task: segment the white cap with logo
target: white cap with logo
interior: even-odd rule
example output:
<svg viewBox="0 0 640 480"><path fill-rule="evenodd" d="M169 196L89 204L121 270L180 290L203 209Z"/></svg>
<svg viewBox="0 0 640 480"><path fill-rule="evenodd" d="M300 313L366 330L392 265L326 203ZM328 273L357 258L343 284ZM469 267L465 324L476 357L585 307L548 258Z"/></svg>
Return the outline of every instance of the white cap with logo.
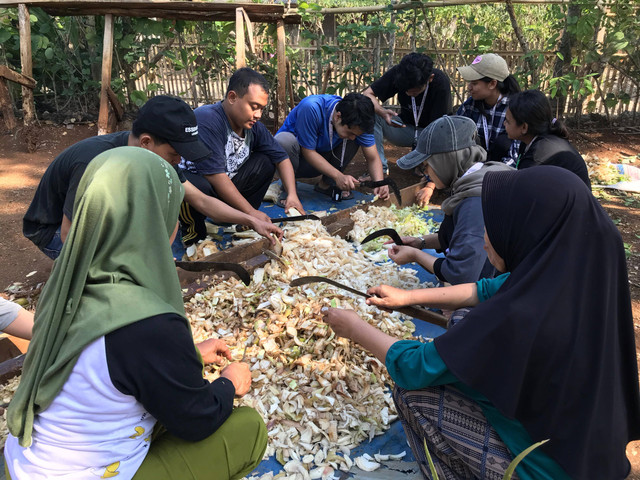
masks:
<svg viewBox="0 0 640 480"><path fill-rule="evenodd" d="M474 60L471 65L456 68L466 82L479 80L485 77L497 80L501 82L505 80L510 74L509 69L505 60L497 54L489 53L477 56Z"/></svg>

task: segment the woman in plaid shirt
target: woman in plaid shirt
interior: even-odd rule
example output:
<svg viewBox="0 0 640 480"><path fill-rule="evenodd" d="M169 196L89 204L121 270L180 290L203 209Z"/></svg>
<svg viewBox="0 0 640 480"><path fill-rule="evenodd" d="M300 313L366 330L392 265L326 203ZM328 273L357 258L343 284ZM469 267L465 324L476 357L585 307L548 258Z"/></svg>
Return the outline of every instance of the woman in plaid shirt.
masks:
<svg viewBox="0 0 640 480"><path fill-rule="evenodd" d="M469 117L476 122L478 131L478 143L488 151L487 161L501 161L514 167L518 154L519 142L510 140L505 132L504 122L510 95L520 91L519 85L514 77L510 74L506 61L498 55L489 53L477 56L471 65L458 67L458 71L467 83L467 90L471 96L458 108L457 115Z"/></svg>

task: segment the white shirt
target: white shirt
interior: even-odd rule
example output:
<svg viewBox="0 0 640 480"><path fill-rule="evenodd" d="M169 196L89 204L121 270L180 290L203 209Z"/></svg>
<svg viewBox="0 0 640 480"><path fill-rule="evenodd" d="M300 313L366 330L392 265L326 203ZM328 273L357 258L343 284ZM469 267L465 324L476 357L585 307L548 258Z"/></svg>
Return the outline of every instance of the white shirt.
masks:
<svg viewBox="0 0 640 480"><path fill-rule="evenodd" d="M50 406L35 417L31 447L25 448L20 446L17 439L10 434L5 444L5 460L12 480L64 479L69 480L108 478L116 477L120 480L132 479L148 452L152 433L156 421L133 396L121 394L111 382L106 359L105 340L102 336L84 349L65 384Z"/></svg>

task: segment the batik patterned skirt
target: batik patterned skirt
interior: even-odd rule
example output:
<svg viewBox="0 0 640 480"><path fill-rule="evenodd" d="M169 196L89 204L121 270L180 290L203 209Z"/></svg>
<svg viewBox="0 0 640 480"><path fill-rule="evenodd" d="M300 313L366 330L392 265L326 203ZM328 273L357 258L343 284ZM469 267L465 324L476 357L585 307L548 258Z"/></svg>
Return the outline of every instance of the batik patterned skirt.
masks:
<svg viewBox="0 0 640 480"><path fill-rule="evenodd" d="M440 480L477 479L501 480L513 457L494 429L488 422L479 405L454 387L445 385L417 390L409 391L396 386L392 394L410 446L425 478L432 479L431 473L424 447L425 441ZM514 472L512 479L518 478Z"/></svg>

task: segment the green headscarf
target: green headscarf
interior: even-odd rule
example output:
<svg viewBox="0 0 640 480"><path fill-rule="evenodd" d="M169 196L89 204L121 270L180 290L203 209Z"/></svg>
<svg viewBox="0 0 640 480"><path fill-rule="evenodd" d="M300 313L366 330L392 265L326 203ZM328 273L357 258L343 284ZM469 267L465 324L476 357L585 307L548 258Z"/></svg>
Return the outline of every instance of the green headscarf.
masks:
<svg viewBox="0 0 640 480"><path fill-rule="evenodd" d="M83 349L96 339L124 326L155 315L166 313L184 314L182 295L168 239L175 228L184 190L174 169L158 155L138 147L121 147L104 152L91 161L80 182L74 206L74 216L70 231L37 306L33 336L24 364L21 382L8 410L8 428L25 448L31 445L34 416L46 409L61 390Z"/></svg>
<svg viewBox="0 0 640 480"><path fill-rule="evenodd" d="M469 197L479 197L481 193L482 182L485 174L490 171L511 170L512 168L500 162L485 162L487 153L481 146L475 145L463 149L431 155L426 161L440 180L445 184L447 188L451 188L451 196L442 202L441 208L446 215L452 215L459 203ZM475 163L481 163L483 167L466 175L465 174Z"/></svg>

